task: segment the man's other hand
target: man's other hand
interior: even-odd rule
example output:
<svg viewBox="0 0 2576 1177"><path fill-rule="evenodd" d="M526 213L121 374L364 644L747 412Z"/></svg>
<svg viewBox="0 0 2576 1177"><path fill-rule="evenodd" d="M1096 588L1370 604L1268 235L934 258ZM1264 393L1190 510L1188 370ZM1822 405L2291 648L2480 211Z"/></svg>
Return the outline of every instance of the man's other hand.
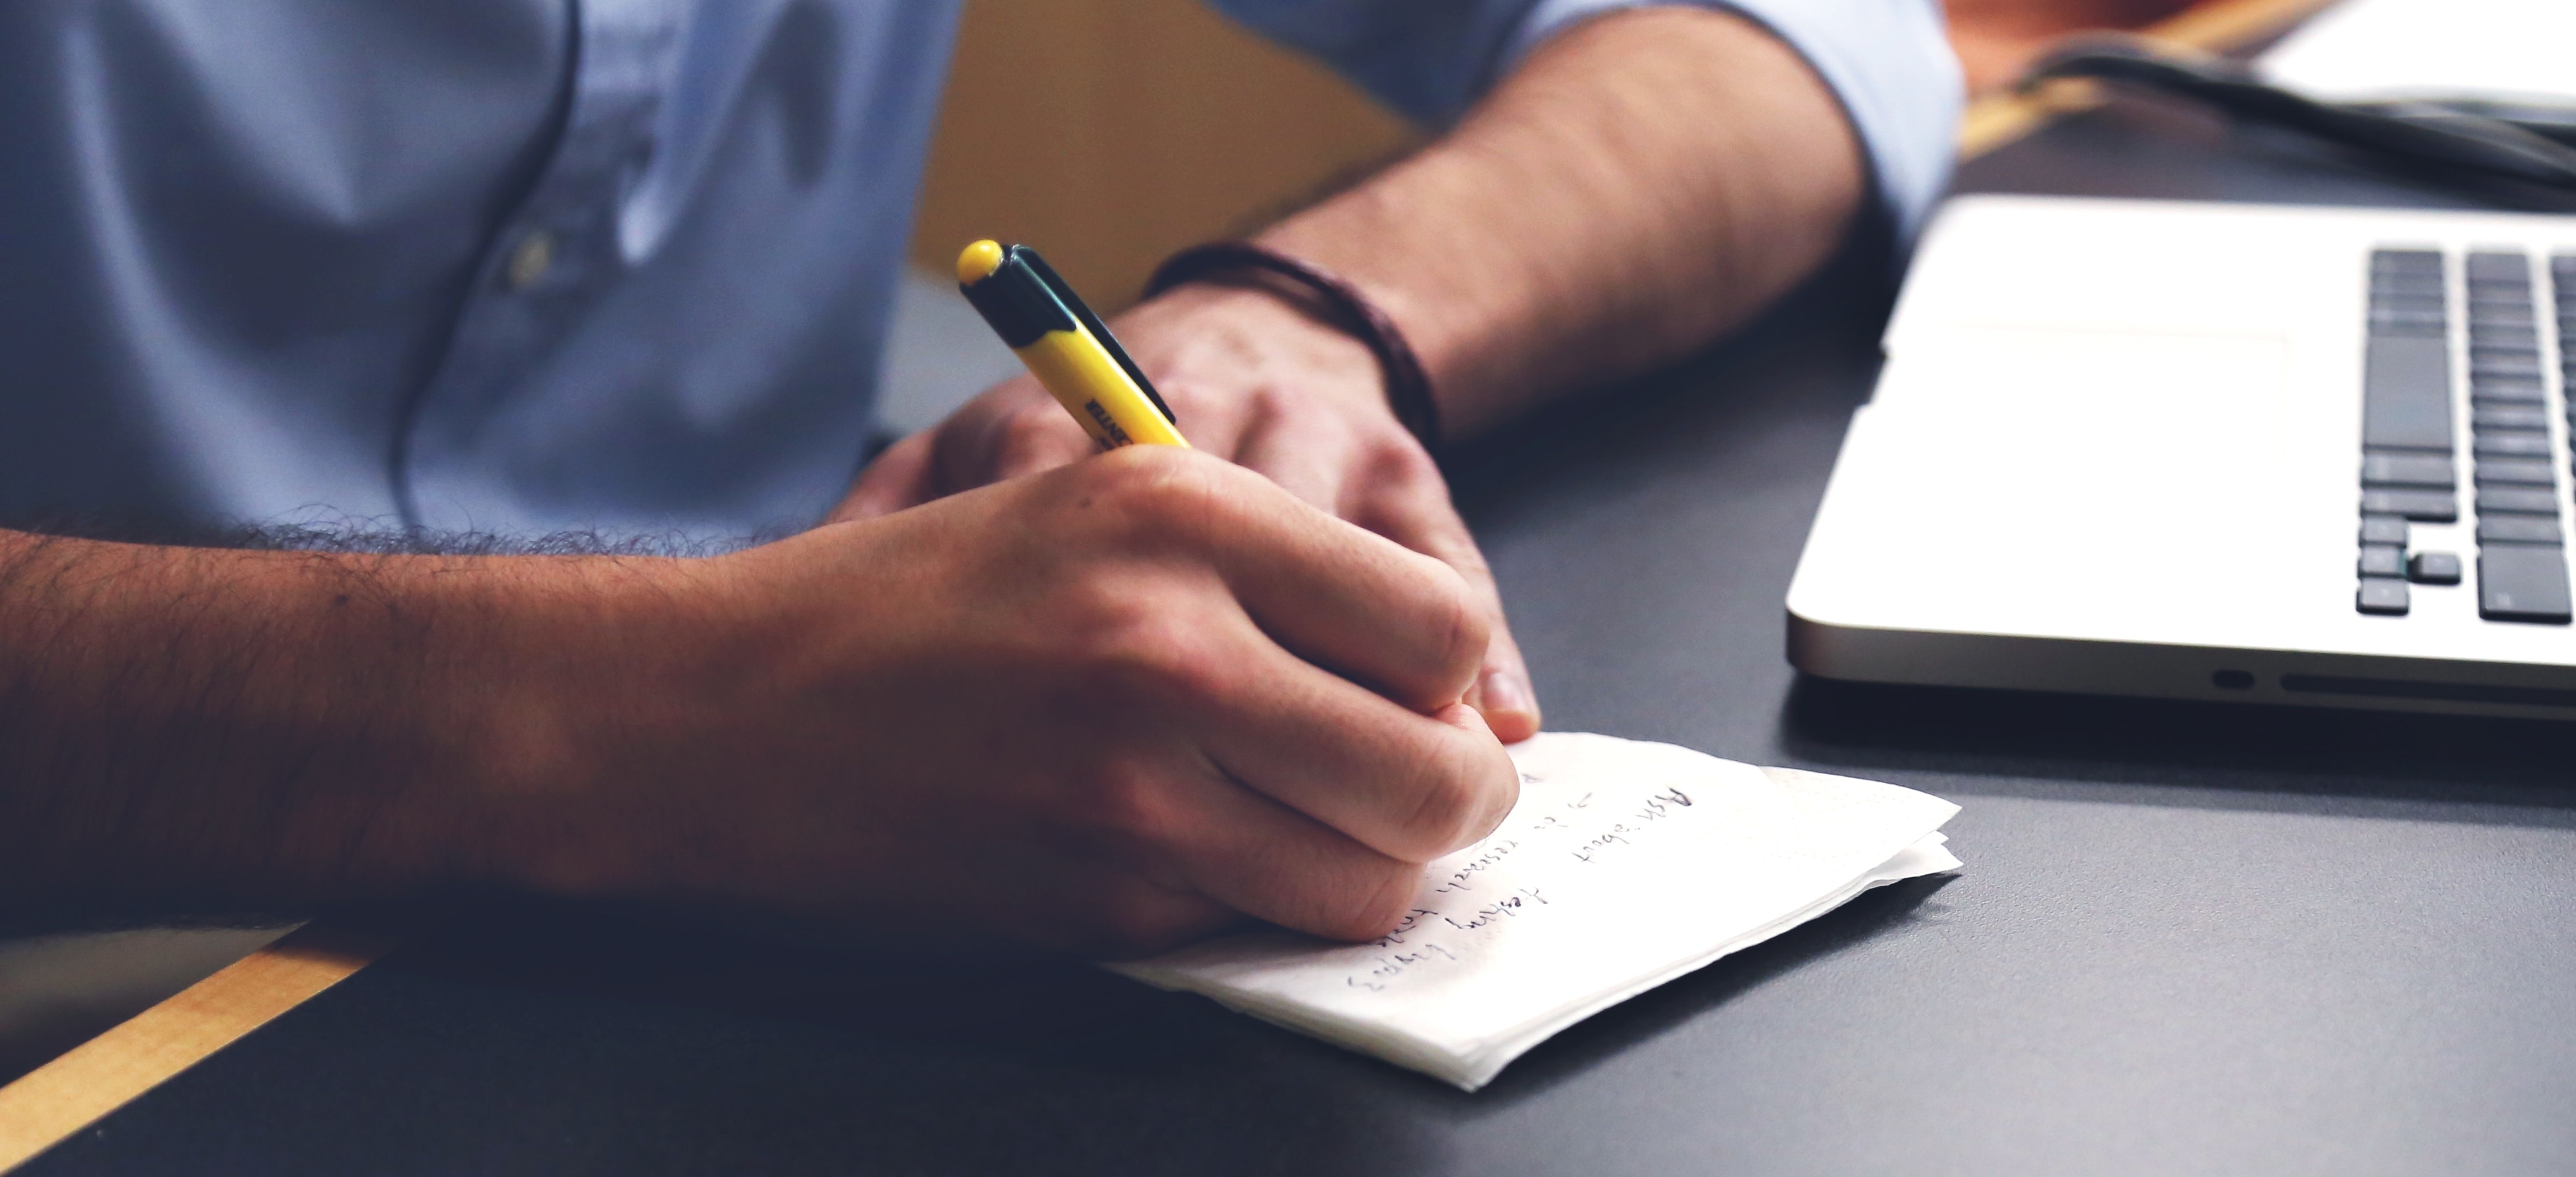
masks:
<svg viewBox="0 0 2576 1177"><path fill-rule="evenodd" d="M1319 512L1254 474L1198 453L1137 447L880 518L825 527L688 572L697 632L677 680L637 683L607 745L617 750L570 799L582 822L539 820L533 884L558 893L655 897L772 910L928 940L1001 938L1084 952L1142 953L1251 917L1322 935L1359 940L1391 930L1411 901L1422 863L1484 837L1517 800L1517 772L1477 712L1461 704L1488 647L1488 602L1446 565Z"/></svg>
<svg viewBox="0 0 2576 1177"><path fill-rule="evenodd" d="M1537 732L1541 718L1525 664L1508 630L1493 578L1431 458L1397 420L1385 399L1376 361L1362 345L1265 293L1230 287L1185 286L1121 318L1116 332L1168 401L1192 445L1261 473L1301 500L1450 565L1463 579L1493 639L1464 698L1505 742L1523 739ZM989 390L936 427L896 444L872 464L834 518L869 518L908 508L962 491L1076 462L1094 452L1086 435L1034 380L1024 376Z"/></svg>

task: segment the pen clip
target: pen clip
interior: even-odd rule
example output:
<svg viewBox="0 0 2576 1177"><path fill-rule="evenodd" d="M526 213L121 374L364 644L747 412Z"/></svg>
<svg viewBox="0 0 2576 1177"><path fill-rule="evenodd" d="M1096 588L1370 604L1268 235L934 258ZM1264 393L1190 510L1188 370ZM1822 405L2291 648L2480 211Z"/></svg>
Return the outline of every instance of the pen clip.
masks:
<svg viewBox="0 0 2576 1177"><path fill-rule="evenodd" d="M1023 245L1013 245L1009 253L1022 261L1067 311L1092 335L1170 424L1177 428L1177 417L1107 327L1033 248Z"/></svg>

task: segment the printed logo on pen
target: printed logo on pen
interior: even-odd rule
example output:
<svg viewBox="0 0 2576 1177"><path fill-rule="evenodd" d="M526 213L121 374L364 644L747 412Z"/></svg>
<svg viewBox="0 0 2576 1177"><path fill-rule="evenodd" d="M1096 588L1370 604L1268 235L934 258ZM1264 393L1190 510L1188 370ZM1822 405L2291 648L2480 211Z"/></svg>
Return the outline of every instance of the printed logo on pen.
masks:
<svg viewBox="0 0 2576 1177"><path fill-rule="evenodd" d="M1132 440L1118 424L1114 421L1097 400L1085 400L1085 409L1106 435L1108 439L1104 444L1104 448L1112 448L1130 444Z"/></svg>

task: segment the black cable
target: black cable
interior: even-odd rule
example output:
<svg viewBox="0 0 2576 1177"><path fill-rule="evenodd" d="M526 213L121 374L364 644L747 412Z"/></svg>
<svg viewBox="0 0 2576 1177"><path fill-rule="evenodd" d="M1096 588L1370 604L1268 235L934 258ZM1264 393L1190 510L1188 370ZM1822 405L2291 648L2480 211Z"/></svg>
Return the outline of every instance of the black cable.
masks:
<svg viewBox="0 0 2576 1177"><path fill-rule="evenodd" d="M2544 189L2564 197L2576 197L2576 112L2526 108L2479 101L2323 103L2265 83L2246 67L2221 58L2180 58L2143 39L2104 34L2077 39L2042 59L2017 85L2025 94L2054 79L2083 78L2176 96L2202 103L2240 121L2286 127L2447 181L2502 181Z"/></svg>

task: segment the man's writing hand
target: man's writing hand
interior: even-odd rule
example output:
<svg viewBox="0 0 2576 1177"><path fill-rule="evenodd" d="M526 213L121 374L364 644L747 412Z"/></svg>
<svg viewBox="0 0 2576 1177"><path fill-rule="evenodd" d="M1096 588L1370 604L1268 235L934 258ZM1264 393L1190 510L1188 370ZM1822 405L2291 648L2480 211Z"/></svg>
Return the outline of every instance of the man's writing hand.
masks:
<svg viewBox="0 0 2576 1177"><path fill-rule="evenodd" d="M1257 476L1201 454L1140 446L882 518L838 525L704 564L687 599L708 601L682 683L644 683L574 809L590 826L539 823L569 837L532 881L547 890L737 904L931 937L1004 938L1081 951L1132 953L1158 948L1249 916L1332 937L1367 938L1392 928L1411 899L1421 863L1483 837L1517 800L1517 773L1477 713L1460 704L1489 642L1484 603L1446 566L1310 508Z"/></svg>
<svg viewBox="0 0 2576 1177"><path fill-rule="evenodd" d="M1463 577L1493 637L1466 697L1504 741L1535 735L1541 720L1525 664L1509 632L1491 572L1451 501L1437 466L1387 407L1375 361L1362 346L1264 293L1217 287L1184 287L1121 318L1116 331L1168 401L1193 445L1257 471L1306 502L1448 564ZM871 466L834 518L868 518L912 507L961 491L1079 461L1094 451L1083 431L1033 380L1023 376L989 390L938 426L895 445Z"/></svg>

